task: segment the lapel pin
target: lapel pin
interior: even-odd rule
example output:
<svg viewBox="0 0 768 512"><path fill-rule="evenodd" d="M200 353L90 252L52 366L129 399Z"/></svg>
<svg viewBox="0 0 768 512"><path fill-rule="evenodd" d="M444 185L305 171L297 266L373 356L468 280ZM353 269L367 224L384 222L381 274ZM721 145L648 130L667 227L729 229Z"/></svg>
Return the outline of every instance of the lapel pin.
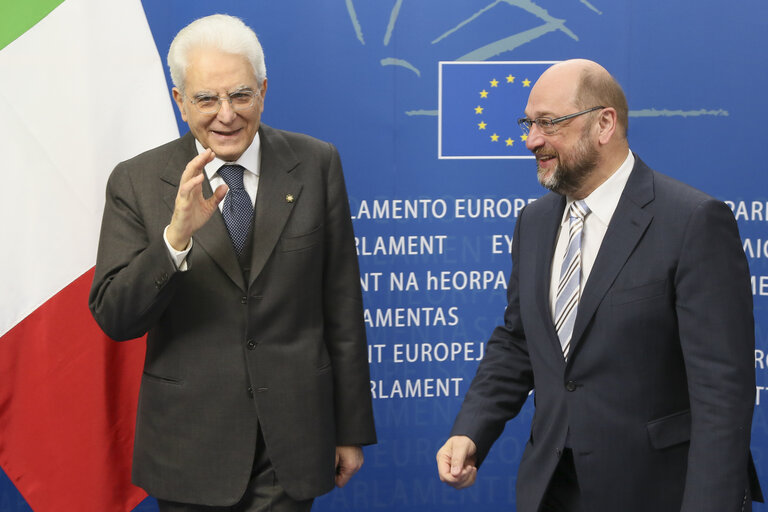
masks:
<svg viewBox="0 0 768 512"><path fill-rule="evenodd" d="M286 202L289 203L293 203L295 199L293 195L291 194L287 194L285 197Z"/></svg>

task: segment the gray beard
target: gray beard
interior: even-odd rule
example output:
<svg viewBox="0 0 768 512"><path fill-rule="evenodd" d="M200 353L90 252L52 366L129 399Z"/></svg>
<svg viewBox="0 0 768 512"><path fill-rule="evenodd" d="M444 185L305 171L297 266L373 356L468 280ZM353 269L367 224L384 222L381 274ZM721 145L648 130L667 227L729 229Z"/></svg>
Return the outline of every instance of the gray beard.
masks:
<svg viewBox="0 0 768 512"><path fill-rule="evenodd" d="M590 144L585 135L579 141L574 151L573 162L569 164L562 161L559 154L554 155L557 160L557 164L550 175L546 176L546 171L537 163L537 176L540 183L547 189L564 196L572 196L581 189L597 164L598 160L598 153L596 148Z"/></svg>

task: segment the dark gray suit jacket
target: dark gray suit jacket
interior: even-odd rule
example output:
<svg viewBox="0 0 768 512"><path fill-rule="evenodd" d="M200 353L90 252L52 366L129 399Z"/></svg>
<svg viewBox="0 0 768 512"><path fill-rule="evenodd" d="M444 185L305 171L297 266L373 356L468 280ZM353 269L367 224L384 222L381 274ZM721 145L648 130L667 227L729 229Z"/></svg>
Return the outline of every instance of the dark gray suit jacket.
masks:
<svg viewBox="0 0 768 512"><path fill-rule="evenodd" d="M133 481L151 495L168 500L211 505L231 505L243 495L251 473L259 425L281 486L295 499L307 499L328 491L334 486L334 446L375 443L359 274L348 201L338 153L332 145L303 135L260 126L262 159L255 213L250 277L247 283L219 211L194 236L186 273L177 271L161 236L172 215L180 177L187 163L197 154L191 134L119 164L110 175L90 307L99 325L115 340L127 340L148 333L146 357L140 392L134 450ZM205 196L212 194L209 183L205 181Z"/></svg>
<svg viewBox="0 0 768 512"><path fill-rule="evenodd" d="M725 204L681 183L651 170L638 158L606 233L580 301L567 364L564 359L553 323L549 298L551 262L566 198L550 193L526 207L517 220L512 251L513 265L503 326L496 328L451 433L467 435L477 443L480 463L508 420L518 413L530 390L535 388L535 413L516 482L518 512L536 512L567 439L573 451L585 510L592 512L723 512L750 509L749 492L761 499L749 452L750 430L755 393L754 358L754 329L749 271L734 218Z"/></svg>

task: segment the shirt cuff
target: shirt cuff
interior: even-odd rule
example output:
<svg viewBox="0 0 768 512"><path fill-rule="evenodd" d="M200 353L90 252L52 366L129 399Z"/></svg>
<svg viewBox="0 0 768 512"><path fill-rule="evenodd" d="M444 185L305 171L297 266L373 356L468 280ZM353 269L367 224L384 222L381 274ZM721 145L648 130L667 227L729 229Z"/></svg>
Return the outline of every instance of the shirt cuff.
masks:
<svg viewBox="0 0 768 512"><path fill-rule="evenodd" d="M193 242L191 238L186 248L182 251L178 251L172 247L167 238L166 232L169 226L166 226L163 233L163 238L172 260L178 270L183 272L188 270L188 266L186 258L193 245Z"/></svg>

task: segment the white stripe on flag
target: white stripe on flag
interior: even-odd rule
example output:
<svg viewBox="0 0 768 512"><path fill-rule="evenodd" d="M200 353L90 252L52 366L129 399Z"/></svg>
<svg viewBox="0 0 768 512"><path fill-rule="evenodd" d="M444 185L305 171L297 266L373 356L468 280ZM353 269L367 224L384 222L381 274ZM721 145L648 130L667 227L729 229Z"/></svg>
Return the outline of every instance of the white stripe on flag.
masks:
<svg viewBox="0 0 768 512"><path fill-rule="evenodd" d="M2 251L0 257L0 336L65 286L94 265L106 180L115 163L179 136L160 60L140 0L66 0L39 23L0 51L0 129L3 195L0 205Z"/></svg>

